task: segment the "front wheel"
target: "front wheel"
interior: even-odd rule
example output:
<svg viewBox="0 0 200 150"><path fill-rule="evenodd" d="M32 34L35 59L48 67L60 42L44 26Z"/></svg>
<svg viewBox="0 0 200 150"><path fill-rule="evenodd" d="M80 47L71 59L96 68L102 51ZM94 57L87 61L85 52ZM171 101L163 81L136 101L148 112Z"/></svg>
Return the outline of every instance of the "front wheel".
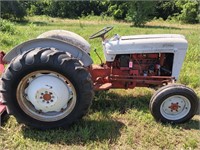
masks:
<svg viewBox="0 0 200 150"><path fill-rule="evenodd" d="M85 115L91 103L93 96L93 90L91 77L89 73L81 64L77 59L73 58L67 53L58 51L52 48L37 48L27 52L15 58L10 64L5 71L2 78L2 94L10 113L14 115L18 121L18 122L23 123L29 126L41 129L47 129L59 127L67 127Z"/></svg>
<svg viewBox="0 0 200 150"><path fill-rule="evenodd" d="M189 120L194 116L197 111L199 102L197 96L193 90L183 85L173 84L172 85L168 85L164 87L159 90L153 95L151 100L150 103L150 110L155 119L164 123L183 123Z"/></svg>

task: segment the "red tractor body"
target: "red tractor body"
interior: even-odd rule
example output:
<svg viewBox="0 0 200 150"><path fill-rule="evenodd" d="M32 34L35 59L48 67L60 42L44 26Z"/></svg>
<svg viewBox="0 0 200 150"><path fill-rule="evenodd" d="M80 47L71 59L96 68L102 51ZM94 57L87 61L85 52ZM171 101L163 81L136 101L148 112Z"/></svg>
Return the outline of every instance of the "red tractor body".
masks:
<svg viewBox="0 0 200 150"><path fill-rule="evenodd" d="M122 56L115 58L116 59L112 62L106 62L105 64L99 65L93 65L89 67L89 71L92 76L92 79L94 83L94 86L95 90L103 90L113 88L120 88L125 89L137 87L154 87L166 85L175 81L175 78L171 76L170 70L167 74L161 70L160 66L163 66L164 64L165 55L169 55L167 54L163 54L155 53L153 54L142 54L120 55Z"/></svg>
<svg viewBox="0 0 200 150"><path fill-rule="evenodd" d="M0 52L0 74L2 74L4 70L5 69L4 64L3 58L5 54L4 52ZM1 115L6 111L6 107L3 103L2 95L0 93L0 117L1 119ZM1 86L1 81L0 84Z"/></svg>

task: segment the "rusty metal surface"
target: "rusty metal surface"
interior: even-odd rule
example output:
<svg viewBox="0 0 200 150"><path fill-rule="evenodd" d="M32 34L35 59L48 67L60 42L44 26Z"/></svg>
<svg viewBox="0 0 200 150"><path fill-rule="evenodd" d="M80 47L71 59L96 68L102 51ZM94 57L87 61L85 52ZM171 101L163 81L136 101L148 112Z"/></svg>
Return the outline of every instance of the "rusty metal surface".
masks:
<svg viewBox="0 0 200 150"><path fill-rule="evenodd" d="M161 86L166 84L171 83L174 81L174 77L168 76L139 76L129 75L128 72L125 71L120 69L112 69L112 67L95 65L93 65L87 70L89 70L91 75L92 75L92 79L94 83L94 90L104 90L112 88L121 88L128 89L126 88L144 87L157 86Z"/></svg>
<svg viewBox="0 0 200 150"><path fill-rule="evenodd" d="M1 115L6 111L6 107L3 103L2 94L0 92L0 117L1 119ZM0 85L1 87L1 83L0 81Z"/></svg>
<svg viewBox="0 0 200 150"><path fill-rule="evenodd" d="M5 68L4 65L5 64L3 60L3 58L5 55L6 54L2 51L0 51L0 76L2 74Z"/></svg>

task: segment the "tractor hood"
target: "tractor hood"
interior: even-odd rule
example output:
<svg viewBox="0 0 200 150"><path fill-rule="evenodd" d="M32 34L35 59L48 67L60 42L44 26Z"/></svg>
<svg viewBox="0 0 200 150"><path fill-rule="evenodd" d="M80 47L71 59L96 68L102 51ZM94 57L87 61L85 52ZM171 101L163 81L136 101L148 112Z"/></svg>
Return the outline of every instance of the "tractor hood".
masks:
<svg viewBox="0 0 200 150"><path fill-rule="evenodd" d="M168 38L186 38L182 35L176 34L151 34L149 35L141 35L127 36L123 36L119 39L124 40L129 40L144 39L153 39Z"/></svg>
<svg viewBox="0 0 200 150"><path fill-rule="evenodd" d="M111 54L111 55L122 54L144 53L148 53L163 52L163 51L167 52L171 52L175 50L186 50L187 48L187 42L184 36L183 35L175 34L153 34L151 35L142 35L126 36L122 36L117 38L115 37L111 38L111 39L104 42L104 49L108 55Z"/></svg>

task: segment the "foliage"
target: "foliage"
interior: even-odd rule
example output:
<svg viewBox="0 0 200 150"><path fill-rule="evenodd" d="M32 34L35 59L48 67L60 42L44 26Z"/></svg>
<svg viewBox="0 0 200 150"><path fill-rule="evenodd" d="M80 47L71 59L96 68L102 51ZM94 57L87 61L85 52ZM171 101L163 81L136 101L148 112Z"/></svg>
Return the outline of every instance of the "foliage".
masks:
<svg viewBox="0 0 200 150"><path fill-rule="evenodd" d="M116 1L118 2L112 1L111 1L108 8L107 13L109 16L113 16L114 18L114 19L119 20L123 20L127 17L126 16L128 9L128 2Z"/></svg>
<svg viewBox="0 0 200 150"><path fill-rule="evenodd" d="M132 1L120 1L104 0L100 1L100 0L96 1L92 0L88 1L65 1L45 0L31 1L18 0L14 1L1 1L1 17L5 19L16 20L21 20L27 15L31 16L36 15L45 15L53 17L69 18L76 19L81 17L90 15L99 16L107 16L112 17L116 20L125 20L132 21L134 25L138 26L143 25L148 21L154 18L162 18L165 20L174 16L178 16L177 18L182 21L188 23L197 23L199 18L198 13L198 6L200 2L197 0L191 0L157 1L140 1L136 0Z"/></svg>
<svg viewBox="0 0 200 150"><path fill-rule="evenodd" d="M133 22L135 26L141 26L145 24L145 23L153 18L153 14L155 13L155 8L156 2L146 1L133 1L129 3L129 8L128 12L127 17L126 19Z"/></svg>
<svg viewBox="0 0 200 150"><path fill-rule="evenodd" d="M1 13L1 18L13 20L21 20L25 17L27 13L26 12L26 1L22 1L16 0L18 1L0 1Z"/></svg>
<svg viewBox="0 0 200 150"><path fill-rule="evenodd" d="M14 24L7 20L1 19L0 17L0 28L2 32L4 32L11 33L11 34L15 33L15 31Z"/></svg>
<svg viewBox="0 0 200 150"><path fill-rule="evenodd" d="M95 1L63 1L45 0L39 0L41 1L36 1L30 2L29 9L28 7L29 14L42 15L48 15L53 17L70 18L75 18L73 19L83 16L85 16L93 14L94 15L100 15L105 12L107 11L108 7L107 2Z"/></svg>
<svg viewBox="0 0 200 150"><path fill-rule="evenodd" d="M199 10L198 10L199 8L197 7L200 7L200 2L196 0L177 0L175 4L176 4L176 5L181 11L179 15L176 17L183 22L188 23L198 23L200 21Z"/></svg>
<svg viewBox="0 0 200 150"><path fill-rule="evenodd" d="M165 20L177 13L181 12L180 11L175 4L175 2L173 1L159 1L156 6L155 17L159 18L163 18Z"/></svg>

